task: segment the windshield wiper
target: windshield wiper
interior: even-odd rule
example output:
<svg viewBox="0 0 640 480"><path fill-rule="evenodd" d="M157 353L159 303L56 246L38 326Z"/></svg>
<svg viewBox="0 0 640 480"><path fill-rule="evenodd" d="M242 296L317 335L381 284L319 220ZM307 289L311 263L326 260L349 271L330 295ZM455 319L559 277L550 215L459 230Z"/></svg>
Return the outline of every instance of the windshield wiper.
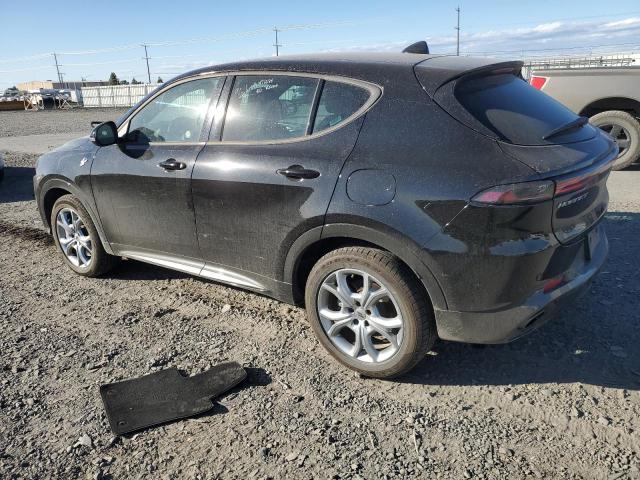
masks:
<svg viewBox="0 0 640 480"><path fill-rule="evenodd" d="M583 116L580 116L574 120L556 128L542 137L543 140L547 140L552 137L569 130L581 127L588 123L589 119Z"/></svg>

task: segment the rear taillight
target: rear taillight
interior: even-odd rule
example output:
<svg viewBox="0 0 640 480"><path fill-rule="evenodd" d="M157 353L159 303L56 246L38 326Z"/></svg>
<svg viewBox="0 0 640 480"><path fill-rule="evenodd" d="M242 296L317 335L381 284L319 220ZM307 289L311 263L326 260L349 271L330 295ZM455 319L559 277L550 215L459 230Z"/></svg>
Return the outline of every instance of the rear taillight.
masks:
<svg viewBox="0 0 640 480"><path fill-rule="evenodd" d="M609 164L603 169L599 169L595 171L588 171L584 174L565 179L556 180L556 196L574 192L588 188L598 183L602 178L604 176L608 175L610 170L610 166Z"/></svg>
<svg viewBox="0 0 640 480"><path fill-rule="evenodd" d="M530 80L530 84L535 88L539 90L542 90L548 79L547 77L535 76L536 75L532 76Z"/></svg>
<svg viewBox="0 0 640 480"><path fill-rule="evenodd" d="M554 195L554 181L542 181L528 182L496 186L479 193L472 198L472 202L484 204L497 205L529 204L536 203L552 199Z"/></svg>

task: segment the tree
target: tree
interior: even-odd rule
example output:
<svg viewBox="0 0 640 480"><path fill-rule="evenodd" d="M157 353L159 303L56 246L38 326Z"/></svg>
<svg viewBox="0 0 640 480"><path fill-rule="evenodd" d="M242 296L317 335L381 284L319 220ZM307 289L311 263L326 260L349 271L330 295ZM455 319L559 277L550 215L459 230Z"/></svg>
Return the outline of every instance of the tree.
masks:
<svg viewBox="0 0 640 480"><path fill-rule="evenodd" d="M159 84L160 84L164 83L163 79L160 77L158 77L157 82Z"/></svg>
<svg viewBox="0 0 640 480"><path fill-rule="evenodd" d="M109 85L118 85L119 83L118 77L116 76L115 72L111 72L108 82Z"/></svg>
<svg viewBox="0 0 640 480"><path fill-rule="evenodd" d="M127 85L130 83L125 79L119 81L120 85Z"/></svg>
<svg viewBox="0 0 640 480"><path fill-rule="evenodd" d="M135 85L140 84L143 82L138 81L134 78L132 78L131 83L131 85Z"/></svg>

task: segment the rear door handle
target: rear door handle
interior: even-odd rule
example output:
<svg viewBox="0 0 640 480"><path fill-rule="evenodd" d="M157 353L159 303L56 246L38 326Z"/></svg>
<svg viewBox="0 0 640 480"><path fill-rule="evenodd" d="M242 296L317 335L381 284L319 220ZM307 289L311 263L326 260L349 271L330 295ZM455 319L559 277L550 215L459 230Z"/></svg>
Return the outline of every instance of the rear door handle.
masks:
<svg viewBox="0 0 640 480"><path fill-rule="evenodd" d="M186 164L182 162L180 162L172 158L171 158L159 163L158 166L168 171L181 170L186 168Z"/></svg>
<svg viewBox="0 0 640 480"><path fill-rule="evenodd" d="M278 169L277 173L291 179L310 179L317 178L321 173L315 170L307 169L300 165L295 164L283 169Z"/></svg>

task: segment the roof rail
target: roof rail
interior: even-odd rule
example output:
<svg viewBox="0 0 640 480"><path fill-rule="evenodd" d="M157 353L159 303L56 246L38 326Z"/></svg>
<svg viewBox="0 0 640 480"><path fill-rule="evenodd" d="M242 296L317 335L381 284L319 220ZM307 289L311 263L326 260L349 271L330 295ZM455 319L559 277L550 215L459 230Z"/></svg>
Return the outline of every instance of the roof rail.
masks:
<svg viewBox="0 0 640 480"><path fill-rule="evenodd" d="M427 42L423 40L424 41L419 41L412 44L403 49L401 53L427 54L429 54L429 48Z"/></svg>

